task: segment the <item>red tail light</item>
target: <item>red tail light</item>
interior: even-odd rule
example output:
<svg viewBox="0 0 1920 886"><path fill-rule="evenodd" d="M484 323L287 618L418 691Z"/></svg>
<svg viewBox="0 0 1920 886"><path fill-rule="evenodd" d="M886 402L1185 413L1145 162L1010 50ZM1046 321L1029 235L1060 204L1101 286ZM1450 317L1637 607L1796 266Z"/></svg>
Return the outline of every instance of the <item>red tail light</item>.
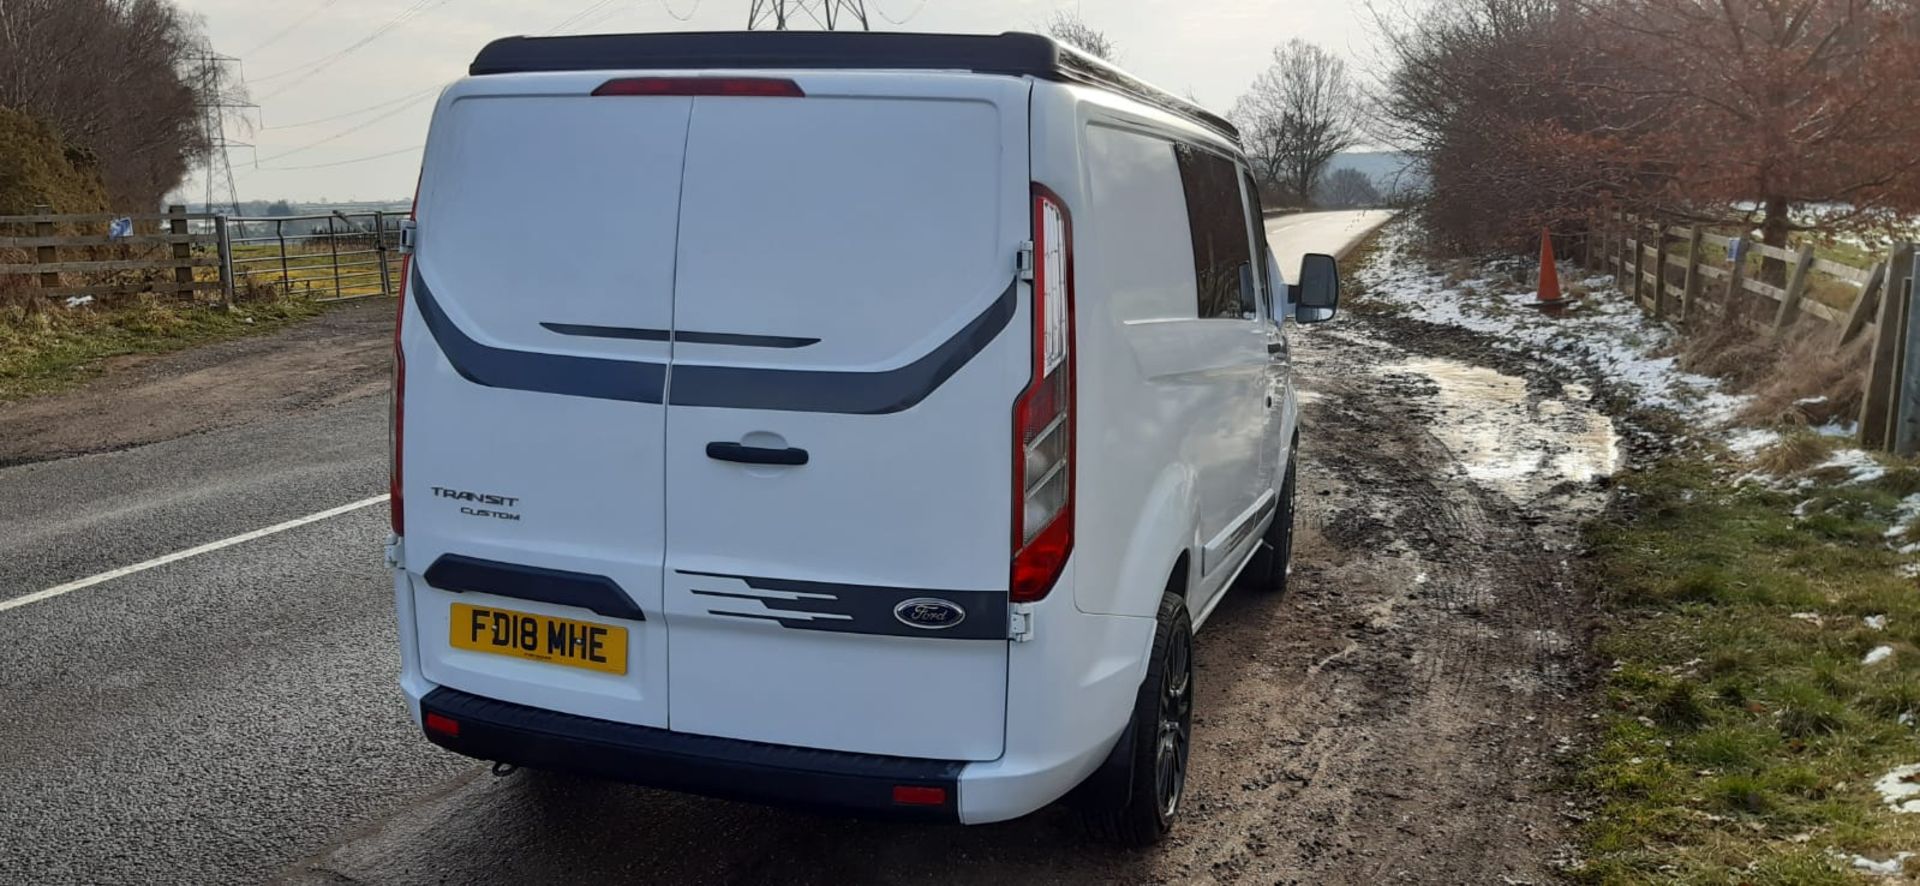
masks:
<svg viewBox="0 0 1920 886"><path fill-rule="evenodd" d="M404 537L403 464L405 365L401 334L405 313L411 270L411 254L402 254L400 266L400 280L394 327L391 380L389 433L390 439L390 478L389 487L390 525L392 534ZM413 206L409 213L409 220L417 218L418 190L417 188Z"/></svg>
<svg viewBox="0 0 1920 886"><path fill-rule="evenodd" d="M947 800L947 793L944 788L938 787L903 785L897 785L892 788L892 797L894 804L912 806L943 806Z"/></svg>
<svg viewBox="0 0 1920 886"><path fill-rule="evenodd" d="M742 77L642 77L609 80L593 91L593 96L708 96L731 97L806 97L799 84L789 79Z"/></svg>
<svg viewBox="0 0 1920 886"><path fill-rule="evenodd" d="M1071 552L1074 538L1074 492L1075 398L1071 218L1059 196L1037 184L1033 188L1034 277L1033 281L1032 381L1016 402L1013 474L1014 513L1013 517L1011 597L1014 602L1030 602L1044 598L1057 582Z"/></svg>
<svg viewBox="0 0 1920 886"><path fill-rule="evenodd" d="M460 728L458 721L439 713L429 712L424 715L424 726L426 730L453 738L459 738Z"/></svg>

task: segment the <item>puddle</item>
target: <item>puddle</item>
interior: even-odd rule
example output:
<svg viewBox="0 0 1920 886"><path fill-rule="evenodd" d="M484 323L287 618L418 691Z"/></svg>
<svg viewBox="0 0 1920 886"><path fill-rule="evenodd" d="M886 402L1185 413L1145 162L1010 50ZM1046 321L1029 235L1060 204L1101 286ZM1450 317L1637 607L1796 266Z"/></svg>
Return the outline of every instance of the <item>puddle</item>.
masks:
<svg viewBox="0 0 1920 886"><path fill-rule="evenodd" d="M1443 359L1421 358L1402 363L1396 368L1423 376L1439 388L1432 401L1437 410L1430 429L1459 461L1469 479L1518 503L1529 503L1568 481L1585 484L1615 472L1620 456L1612 422L1590 405L1591 391L1580 385L1565 385L1563 399L1530 398L1525 380L1489 369Z"/></svg>

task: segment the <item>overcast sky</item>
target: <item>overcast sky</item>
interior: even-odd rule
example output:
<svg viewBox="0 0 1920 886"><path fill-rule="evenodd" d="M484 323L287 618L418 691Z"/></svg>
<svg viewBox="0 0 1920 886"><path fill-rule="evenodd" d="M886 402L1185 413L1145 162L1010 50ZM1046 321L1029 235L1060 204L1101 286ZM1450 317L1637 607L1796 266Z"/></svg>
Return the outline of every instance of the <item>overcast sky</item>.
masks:
<svg viewBox="0 0 1920 886"><path fill-rule="evenodd" d="M493 37L522 34L738 29L744 27L751 0L272 0L176 0L201 17L217 51L242 59L237 67L258 110L248 112L254 129L229 132L230 138L257 146L232 152L241 199L348 200L405 199L412 191L432 104L437 88L461 75L477 50ZM1166 89L1195 96L1208 107L1224 112L1268 61L1271 48L1296 36L1316 42L1363 66L1374 56L1371 19L1361 0L1081 0L867 0L874 29L989 33L1007 30L1038 30L1057 6L1077 6L1084 18L1119 43L1119 64ZM187 185L187 200L204 199L201 184Z"/></svg>

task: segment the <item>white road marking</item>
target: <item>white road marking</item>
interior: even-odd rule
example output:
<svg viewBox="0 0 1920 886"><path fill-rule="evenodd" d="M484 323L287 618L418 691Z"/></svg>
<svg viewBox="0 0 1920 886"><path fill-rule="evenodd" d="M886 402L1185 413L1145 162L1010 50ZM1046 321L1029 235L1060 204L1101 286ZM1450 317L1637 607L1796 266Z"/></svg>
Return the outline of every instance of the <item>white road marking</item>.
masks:
<svg viewBox="0 0 1920 886"><path fill-rule="evenodd" d="M388 501L390 496L383 494L242 534L179 551L0 602L0 612L42 601L139 572L265 537Z"/></svg>

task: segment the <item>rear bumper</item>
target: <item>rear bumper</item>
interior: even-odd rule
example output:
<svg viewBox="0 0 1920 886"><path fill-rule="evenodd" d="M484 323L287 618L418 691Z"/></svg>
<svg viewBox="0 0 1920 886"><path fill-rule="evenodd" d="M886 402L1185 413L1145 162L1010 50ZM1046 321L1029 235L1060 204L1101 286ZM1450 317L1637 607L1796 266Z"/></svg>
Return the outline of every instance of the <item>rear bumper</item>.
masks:
<svg viewBox="0 0 1920 886"><path fill-rule="evenodd" d="M435 713L458 724L457 736L426 728L426 736L435 744L470 757L730 799L928 821L959 822L958 785L963 763L827 751L687 734L572 715L489 699L441 686L427 693L420 701L421 717ZM943 789L944 801L936 805L905 805L895 802L896 787Z"/></svg>

